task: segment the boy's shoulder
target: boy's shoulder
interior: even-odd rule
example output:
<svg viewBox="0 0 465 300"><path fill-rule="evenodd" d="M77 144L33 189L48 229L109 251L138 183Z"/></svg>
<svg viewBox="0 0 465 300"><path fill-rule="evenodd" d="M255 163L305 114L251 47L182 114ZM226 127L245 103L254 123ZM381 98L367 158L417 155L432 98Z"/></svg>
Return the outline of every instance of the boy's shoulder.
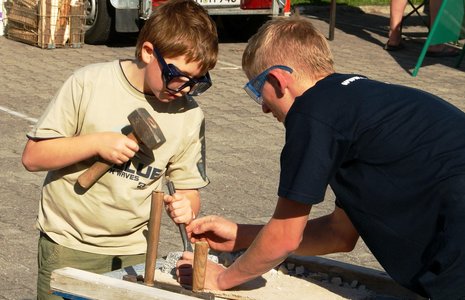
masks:
<svg viewBox="0 0 465 300"><path fill-rule="evenodd" d="M119 60L113 60L115 61L104 62L94 63L81 67L74 71L75 75L91 73L95 73L106 72L111 70L118 66L119 62Z"/></svg>

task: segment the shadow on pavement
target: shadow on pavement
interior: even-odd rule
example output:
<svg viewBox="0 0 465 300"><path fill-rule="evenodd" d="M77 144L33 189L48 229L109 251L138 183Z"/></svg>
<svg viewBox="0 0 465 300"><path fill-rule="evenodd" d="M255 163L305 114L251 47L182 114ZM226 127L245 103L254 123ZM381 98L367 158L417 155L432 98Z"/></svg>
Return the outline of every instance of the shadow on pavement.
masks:
<svg viewBox="0 0 465 300"><path fill-rule="evenodd" d="M336 28L348 34L366 41L382 49L387 41L389 26L389 10L384 13L368 13L357 7L353 7L338 3L336 11ZM411 15L405 22L403 29L403 33L405 48L399 51L388 52L394 59L407 73L411 74L416 64L424 43L428 34L428 30L419 16ZM294 12L304 16L324 21L328 23L328 31L322 33L328 36L329 28L329 6L314 5L310 5L294 7ZM454 68L458 57L447 57L433 58L425 57L422 66L440 64ZM465 71L464 63L459 67L459 70ZM334 40L339 39L336 32ZM409 11L407 7L406 13Z"/></svg>
<svg viewBox="0 0 465 300"><path fill-rule="evenodd" d="M374 12L373 13L367 12L357 7L348 6L344 4L338 4L336 11L336 28L348 34L368 42L381 50L386 42L389 28L389 12L380 13ZM419 16L411 15L406 21L403 27L403 33L405 48L399 51L388 52L392 57L407 73L411 74L416 64L424 43L427 37L428 32L426 27ZM314 18L328 23L328 31L322 32L325 36L329 35L329 5L306 5L293 7L293 14L299 14L310 18ZM235 32L226 29L221 18L213 18L217 24L219 39L220 43L246 43L248 39L254 32L254 31L239 35ZM113 35L112 40L106 44L110 47L130 47L136 45L138 33L118 33ZM454 68L457 61L457 57L443 57L435 58L425 57L422 66L440 64ZM457 69L465 72L465 62ZM337 32L334 40L338 39ZM262 23L266 21L262 19Z"/></svg>
<svg viewBox="0 0 465 300"><path fill-rule="evenodd" d="M118 48L119 47L128 47L135 46L137 41L138 33L139 32L135 32L135 33L113 33L110 39L106 44L107 45L105 46Z"/></svg>

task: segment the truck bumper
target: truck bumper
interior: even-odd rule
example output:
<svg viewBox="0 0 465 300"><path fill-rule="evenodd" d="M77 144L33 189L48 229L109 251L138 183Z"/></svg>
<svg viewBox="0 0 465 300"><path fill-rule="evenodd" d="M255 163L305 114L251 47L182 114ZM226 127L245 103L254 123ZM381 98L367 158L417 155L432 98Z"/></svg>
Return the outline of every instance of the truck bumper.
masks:
<svg viewBox="0 0 465 300"><path fill-rule="evenodd" d="M139 14L139 10L137 9L115 9L115 28L116 32L138 32L139 30L139 25L140 21Z"/></svg>

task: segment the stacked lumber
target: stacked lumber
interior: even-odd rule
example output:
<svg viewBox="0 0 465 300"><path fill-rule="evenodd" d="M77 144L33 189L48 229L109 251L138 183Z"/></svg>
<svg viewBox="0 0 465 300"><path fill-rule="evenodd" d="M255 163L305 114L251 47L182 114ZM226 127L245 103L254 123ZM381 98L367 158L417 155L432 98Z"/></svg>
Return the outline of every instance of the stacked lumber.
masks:
<svg viewBox="0 0 465 300"><path fill-rule="evenodd" d="M84 10L84 4L79 0L8 0L5 4L7 11L7 20L6 37L43 48L52 48L68 46L71 47L82 47L84 40L84 23L85 19Z"/></svg>

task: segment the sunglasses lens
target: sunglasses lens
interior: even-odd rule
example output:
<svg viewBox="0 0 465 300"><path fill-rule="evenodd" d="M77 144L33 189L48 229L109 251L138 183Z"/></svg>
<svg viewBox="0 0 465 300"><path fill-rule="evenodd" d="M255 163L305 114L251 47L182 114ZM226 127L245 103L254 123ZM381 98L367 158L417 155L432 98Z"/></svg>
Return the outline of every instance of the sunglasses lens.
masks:
<svg viewBox="0 0 465 300"><path fill-rule="evenodd" d="M188 94L193 96L197 96L200 95L210 88L212 84L208 81L204 81L202 82L198 82L191 86L190 92Z"/></svg>
<svg viewBox="0 0 465 300"><path fill-rule="evenodd" d="M170 90L177 91L181 90L187 86L190 80L190 78L183 76L177 76L175 77L171 77L167 82L167 88Z"/></svg>
<svg viewBox="0 0 465 300"><path fill-rule="evenodd" d="M281 69L291 73L294 71L289 67L281 65L276 65L267 69L261 73L256 77L250 80L244 87L244 89L247 93L254 101L260 105L263 105L262 90L267 79L267 77L271 70L277 69Z"/></svg>
<svg viewBox="0 0 465 300"><path fill-rule="evenodd" d="M255 88L254 86L249 83L244 86L244 89L249 96L256 102L260 105L262 104L262 100L261 95Z"/></svg>

